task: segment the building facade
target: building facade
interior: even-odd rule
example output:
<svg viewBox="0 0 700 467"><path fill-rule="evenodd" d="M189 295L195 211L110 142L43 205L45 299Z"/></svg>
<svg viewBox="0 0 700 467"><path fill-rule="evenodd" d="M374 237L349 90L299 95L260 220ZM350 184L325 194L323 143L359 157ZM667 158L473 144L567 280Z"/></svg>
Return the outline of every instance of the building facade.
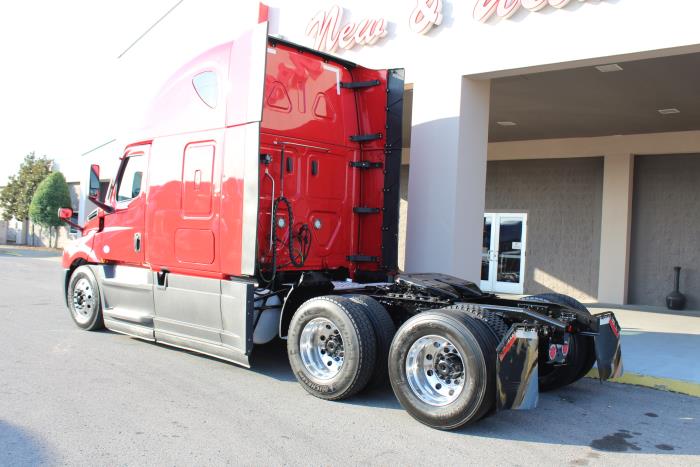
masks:
<svg viewBox="0 0 700 467"><path fill-rule="evenodd" d="M232 38L261 17L269 19L271 34L372 67L406 69L402 204L402 264L406 271L441 271L479 282L484 289L502 293L528 294L552 291L566 293L585 301L661 305L672 288L672 267L682 266L681 290L688 295L690 308L700 309L700 188L700 92L695 84L700 73L700 31L695 24L700 4L692 0L661 2L654 0L403 0L387 2L360 0L350 2L269 0L264 9L256 2L184 2L119 60L124 89L143 87L135 78L164 82L170 72L200 51ZM89 162L100 162L105 182L116 169L120 140L83 155L86 176ZM81 221L92 208L83 195L78 202Z"/></svg>

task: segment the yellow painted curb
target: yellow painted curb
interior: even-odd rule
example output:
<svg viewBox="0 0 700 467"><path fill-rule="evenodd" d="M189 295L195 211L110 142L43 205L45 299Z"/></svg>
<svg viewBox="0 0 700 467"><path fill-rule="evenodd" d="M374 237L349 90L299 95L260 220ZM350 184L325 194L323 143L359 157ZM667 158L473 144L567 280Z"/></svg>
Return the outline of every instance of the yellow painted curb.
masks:
<svg viewBox="0 0 700 467"><path fill-rule="evenodd" d="M611 382L615 383L635 385L645 387L688 395L696 397L700 397L700 384L681 380L677 380L669 378L663 378L637 374L633 373L624 373L622 377L609 380ZM585 376L590 378L599 379L597 368L594 368Z"/></svg>
<svg viewBox="0 0 700 467"><path fill-rule="evenodd" d="M11 256L20 257L21 255L13 251L9 250L3 250L5 249L1 250L0 249L0 254L5 254L9 256Z"/></svg>

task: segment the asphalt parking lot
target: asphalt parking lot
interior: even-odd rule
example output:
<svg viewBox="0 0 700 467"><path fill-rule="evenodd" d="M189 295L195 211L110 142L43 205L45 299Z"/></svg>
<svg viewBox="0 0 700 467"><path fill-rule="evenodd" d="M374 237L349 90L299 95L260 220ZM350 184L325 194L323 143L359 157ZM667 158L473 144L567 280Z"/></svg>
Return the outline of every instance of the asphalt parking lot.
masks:
<svg viewBox="0 0 700 467"><path fill-rule="evenodd" d="M72 323L61 297L60 264L47 253L7 253L3 250L0 257L0 465L64 464L77 465L209 465L232 464L259 465L279 464L476 465L696 465L700 464L700 399L644 388L584 380L565 389L542 395L539 408L533 411L503 412L456 432L440 432L420 425L402 410L388 387L342 402L325 402L309 396L293 379L282 342L256 350L251 371L221 361L111 333L81 331Z"/></svg>

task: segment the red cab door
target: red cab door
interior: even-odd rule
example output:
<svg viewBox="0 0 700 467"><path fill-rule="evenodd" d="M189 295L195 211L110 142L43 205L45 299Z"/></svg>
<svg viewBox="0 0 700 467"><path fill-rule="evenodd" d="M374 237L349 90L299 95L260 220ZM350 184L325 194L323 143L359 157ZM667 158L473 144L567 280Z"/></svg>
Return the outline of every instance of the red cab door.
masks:
<svg viewBox="0 0 700 467"><path fill-rule="evenodd" d="M105 213L101 222L102 226L95 238L94 249L98 257L106 261L143 266L146 243L144 232L146 201L147 173L150 145L142 145L129 148L122 159L109 200L114 209L112 213Z"/></svg>

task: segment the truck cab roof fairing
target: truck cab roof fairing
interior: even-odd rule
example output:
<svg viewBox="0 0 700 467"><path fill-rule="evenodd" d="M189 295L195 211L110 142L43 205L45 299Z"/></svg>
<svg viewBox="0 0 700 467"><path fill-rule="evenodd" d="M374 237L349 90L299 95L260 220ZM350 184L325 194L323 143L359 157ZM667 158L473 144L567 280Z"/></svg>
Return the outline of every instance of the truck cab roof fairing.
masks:
<svg viewBox="0 0 700 467"><path fill-rule="evenodd" d="M144 135L150 137L157 137L215 128L220 128L224 126L226 105L222 105L225 101L227 93L227 83L231 48L233 43L229 42L213 48L201 54L176 71L161 89L148 110L142 129ZM206 72L212 72L216 74L218 85L217 105L213 107L206 104L199 95L192 79Z"/></svg>

